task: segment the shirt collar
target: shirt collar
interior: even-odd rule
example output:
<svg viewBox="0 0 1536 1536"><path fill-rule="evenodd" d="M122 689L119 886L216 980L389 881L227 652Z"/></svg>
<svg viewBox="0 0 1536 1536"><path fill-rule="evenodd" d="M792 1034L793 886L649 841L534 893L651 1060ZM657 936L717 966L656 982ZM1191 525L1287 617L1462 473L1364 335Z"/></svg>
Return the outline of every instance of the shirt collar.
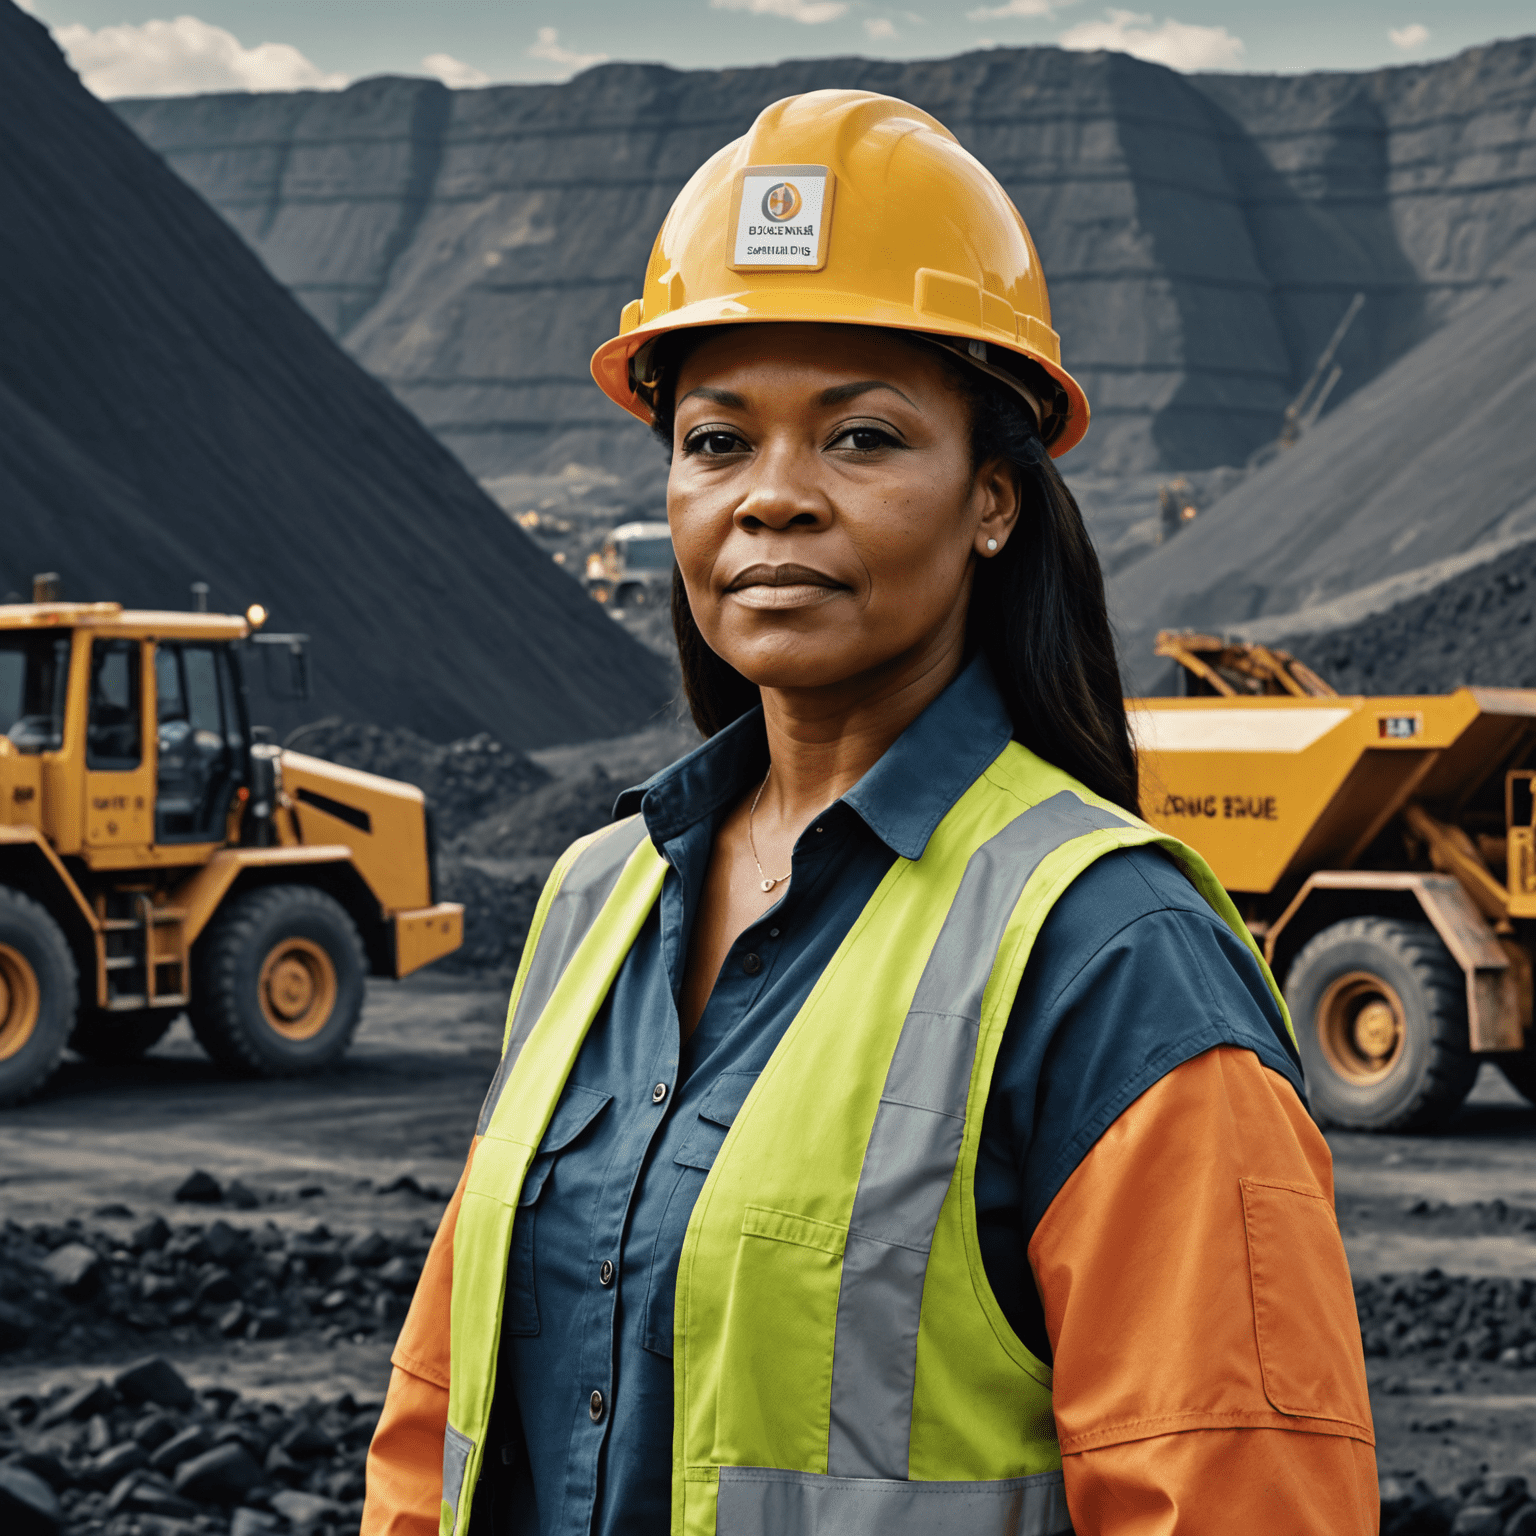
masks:
<svg viewBox="0 0 1536 1536"><path fill-rule="evenodd" d="M920 857L937 825L1010 739L1013 727L987 661L978 654L902 734L869 771L841 798L893 852L912 861ZM657 848L734 802L766 773L769 755L760 707L732 723L681 760L619 796L614 815L624 816L640 811Z"/></svg>

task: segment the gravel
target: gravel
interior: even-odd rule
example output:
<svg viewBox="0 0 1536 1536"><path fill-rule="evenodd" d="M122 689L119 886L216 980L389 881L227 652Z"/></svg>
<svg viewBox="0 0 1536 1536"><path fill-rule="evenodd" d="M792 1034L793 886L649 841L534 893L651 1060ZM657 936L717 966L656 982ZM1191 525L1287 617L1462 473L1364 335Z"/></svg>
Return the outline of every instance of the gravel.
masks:
<svg viewBox="0 0 1536 1536"><path fill-rule="evenodd" d="M0 1407L0 1527L10 1536L191 1536L227 1531L236 1536L305 1532L312 1536L344 1536L357 1531L361 1520L366 1450L383 1404L357 1401L349 1394L292 1408L250 1399L222 1386L195 1392L168 1360L155 1356L76 1391L60 1386L38 1396L19 1395ZM158 1383L159 1397L142 1396L144 1381Z"/></svg>
<svg viewBox="0 0 1536 1536"><path fill-rule="evenodd" d="M273 1224L235 1225L221 1218L172 1226L157 1216L125 1232L86 1228L78 1222L24 1227L8 1222L0 1231L0 1354L48 1359L78 1358L159 1335L181 1343L222 1338L266 1339L305 1333L354 1338L394 1332L404 1315L435 1227L425 1219L404 1235L388 1236L378 1231L340 1236L321 1224L296 1231ZM155 1381L148 1366L119 1383L118 1391L135 1402L154 1401L175 1407L174 1388ZM80 1253L89 1255L97 1281L89 1291L61 1282L57 1258L69 1254L66 1276L81 1268ZM447 1196L416 1186L416 1192L439 1199Z"/></svg>

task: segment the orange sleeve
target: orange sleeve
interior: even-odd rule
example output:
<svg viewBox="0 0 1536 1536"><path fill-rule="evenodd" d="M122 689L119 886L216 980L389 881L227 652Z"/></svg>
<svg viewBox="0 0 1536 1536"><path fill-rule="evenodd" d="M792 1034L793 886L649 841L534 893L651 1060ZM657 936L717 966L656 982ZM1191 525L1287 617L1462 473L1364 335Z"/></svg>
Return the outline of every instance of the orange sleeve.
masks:
<svg viewBox="0 0 1536 1536"><path fill-rule="evenodd" d="M1370 1408L1353 1290L1333 1210L1331 1154L1292 1087L1247 1050L1223 1047L1206 1052L1169 1073L1122 1112L1070 1177L1037 1227L1029 1248L1054 1356L1053 1398L1073 1525L1079 1536L1213 1536L1236 1529L1374 1536L1379 1517Z"/></svg>
<svg viewBox="0 0 1536 1536"><path fill-rule="evenodd" d="M450 1356L450 1313L454 1232L474 1149L437 1230L391 1358L393 1370L382 1414L369 1448L366 1467L366 1496L360 1536L437 1536L442 1495L444 1439L448 1413Z"/></svg>

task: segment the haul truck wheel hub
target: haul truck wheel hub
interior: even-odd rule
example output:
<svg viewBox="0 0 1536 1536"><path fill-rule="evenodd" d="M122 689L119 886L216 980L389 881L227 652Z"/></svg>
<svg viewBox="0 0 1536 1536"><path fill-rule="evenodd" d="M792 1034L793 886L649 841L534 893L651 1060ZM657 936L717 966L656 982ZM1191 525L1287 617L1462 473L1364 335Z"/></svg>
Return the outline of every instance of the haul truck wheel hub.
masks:
<svg viewBox="0 0 1536 1536"><path fill-rule="evenodd" d="M1366 972L1356 972L1340 978L1330 986L1319 1004L1316 1025L1320 1043L1331 1066L1342 1076L1355 1084L1368 1085L1379 1081L1391 1072L1403 1050L1406 1032L1402 1003L1394 989L1380 978Z"/></svg>
<svg viewBox="0 0 1536 1536"><path fill-rule="evenodd" d="M258 985L259 1001L267 1023L277 1032L290 1040L306 1040L321 1032L331 1014L338 994L335 968L324 948L310 940L286 937L270 950L261 968Z"/></svg>
<svg viewBox="0 0 1536 1536"><path fill-rule="evenodd" d="M40 1016L41 995L35 972L27 959L11 946L0 944L0 1060L5 1060L17 1054L32 1037Z"/></svg>

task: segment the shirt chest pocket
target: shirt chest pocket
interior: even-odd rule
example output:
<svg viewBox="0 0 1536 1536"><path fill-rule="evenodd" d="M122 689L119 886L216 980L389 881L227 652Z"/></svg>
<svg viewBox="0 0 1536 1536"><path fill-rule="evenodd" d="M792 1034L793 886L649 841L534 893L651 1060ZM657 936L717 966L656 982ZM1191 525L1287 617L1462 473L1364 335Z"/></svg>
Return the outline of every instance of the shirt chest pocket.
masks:
<svg viewBox="0 0 1536 1536"><path fill-rule="evenodd" d="M730 1128L757 1078L756 1072L723 1072L703 1095L697 1113L673 1159L678 1171L657 1233L650 1274L645 1315L644 1347L668 1357L672 1352L675 1288L682 1247L690 1215Z"/></svg>
<svg viewBox="0 0 1536 1536"><path fill-rule="evenodd" d="M534 1336L540 1329L535 1283L535 1236L538 1205L556 1163L611 1102L612 1095L577 1085L568 1084L523 1182L513 1227L503 1325L504 1334Z"/></svg>

